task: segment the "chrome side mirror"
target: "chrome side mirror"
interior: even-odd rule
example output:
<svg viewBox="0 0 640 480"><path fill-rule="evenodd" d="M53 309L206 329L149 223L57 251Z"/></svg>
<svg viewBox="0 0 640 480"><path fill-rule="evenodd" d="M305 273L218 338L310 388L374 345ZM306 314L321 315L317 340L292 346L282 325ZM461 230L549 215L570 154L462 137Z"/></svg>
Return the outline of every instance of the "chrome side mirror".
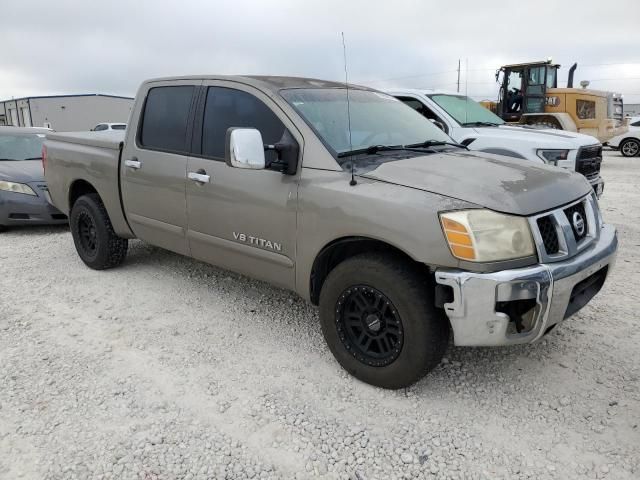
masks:
<svg viewBox="0 0 640 480"><path fill-rule="evenodd" d="M225 162L231 167L247 169L264 169L266 165L263 140L259 131L253 128L229 128L226 133L225 150Z"/></svg>

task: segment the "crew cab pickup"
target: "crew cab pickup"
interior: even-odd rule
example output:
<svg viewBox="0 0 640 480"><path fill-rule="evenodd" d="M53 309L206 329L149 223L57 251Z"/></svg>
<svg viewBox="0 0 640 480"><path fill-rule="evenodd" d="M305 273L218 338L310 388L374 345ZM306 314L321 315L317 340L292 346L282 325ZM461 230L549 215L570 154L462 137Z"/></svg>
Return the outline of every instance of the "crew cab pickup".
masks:
<svg viewBox="0 0 640 480"><path fill-rule="evenodd" d="M456 141L469 147L469 149L530 160L539 163L546 163L581 173L588 179L599 198L604 188L604 182L599 172L602 160L602 146L597 139L591 136L573 132L528 126L507 125L500 117L465 95L434 90L414 90L395 90L390 93L429 119Z"/></svg>
<svg viewBox="0 0 640 480"><path fill-rule="evenodd" d="M126 132L49 133L43 161L53 203L70 217L71 234L80 258L92 269L106 269L124 262L129 239L134 238L290 289L319 307L319 319L326 340L338 363L359 379L384 388L402 388L415 382L440 363L452 331L455 344L471 346L513 345L537 341L590 301L601 288L614 261L617 248L616 230L603 222L595 193L584 177L567 170L498 155L468 151L411 108L391 96L371 89L319 80L282 77L202 76L149 80L140 86Z"/></svg>

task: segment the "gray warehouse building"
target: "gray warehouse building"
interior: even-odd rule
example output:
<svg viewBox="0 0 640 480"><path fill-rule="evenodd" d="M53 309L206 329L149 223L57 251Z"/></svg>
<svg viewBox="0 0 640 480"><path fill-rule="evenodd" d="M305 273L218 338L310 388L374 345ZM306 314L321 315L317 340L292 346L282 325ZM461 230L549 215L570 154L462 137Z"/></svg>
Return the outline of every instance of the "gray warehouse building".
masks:
<svg viewBox="0 0 640 480"><path fill-rule="evenodd" d="M133 105L133 98L109 95L95 94L74 95L38 96L0 101L0 125L47 127L59 131L84 131L89 130L99 123L108 122L127 122Z"/></svg>
<svg viewBox="0 0 640 480"><path fill-rule="evenodd" d="M625 116L640 116L640 104L624 104L624 112Z"/></svg>

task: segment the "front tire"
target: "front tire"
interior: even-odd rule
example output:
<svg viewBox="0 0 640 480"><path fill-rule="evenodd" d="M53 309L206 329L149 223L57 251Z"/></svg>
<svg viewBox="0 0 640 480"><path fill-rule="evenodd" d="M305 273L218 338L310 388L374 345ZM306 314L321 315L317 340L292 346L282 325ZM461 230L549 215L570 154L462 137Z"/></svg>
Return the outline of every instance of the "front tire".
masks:
<svg viewBox="0 0 640 480"><path fill-rule="evenodd" d="M80 257L86 265L95 270L101 270L110 268L120 265L125 259L128 247L128 240L118 237L114 231L105 207L100 198L97 194L88 194L80 197L73 205L69 219L71 231L76 249Z"/></svg>
<svg viewBox="0 0 640 480"><path fill-rule="evenodd" d="M449 324L445 314L433 305L433 288L425 274L405 259L393 255L375 254L363 254L346 260L334 268L325 279L320 296L320 320L324 336L333 355L343 368L360 380L382 388L395 389L408 387L420 379L439 364L447 348L449 336Z"/></svg>
<svg viewBox="0 0 640 480"><path fill-rule="evenodd" d="M640 140L631 138L629 139L625 139L620 145L620 150L623 156L628 157L632 157L640 155Z"/></svg>

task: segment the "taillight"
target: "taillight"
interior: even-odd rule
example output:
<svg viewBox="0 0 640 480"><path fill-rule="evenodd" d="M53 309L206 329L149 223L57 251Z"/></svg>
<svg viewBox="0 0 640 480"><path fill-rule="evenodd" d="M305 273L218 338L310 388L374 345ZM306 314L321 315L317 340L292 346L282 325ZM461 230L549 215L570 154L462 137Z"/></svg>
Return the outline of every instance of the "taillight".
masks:
<svg viewBox="0 0 640 480"><path fill-rule="evenodd" d="M46 172L46 168L47 154L46 146L43 145L42 148L41 157L42 159L43 171Z"/></svg>

